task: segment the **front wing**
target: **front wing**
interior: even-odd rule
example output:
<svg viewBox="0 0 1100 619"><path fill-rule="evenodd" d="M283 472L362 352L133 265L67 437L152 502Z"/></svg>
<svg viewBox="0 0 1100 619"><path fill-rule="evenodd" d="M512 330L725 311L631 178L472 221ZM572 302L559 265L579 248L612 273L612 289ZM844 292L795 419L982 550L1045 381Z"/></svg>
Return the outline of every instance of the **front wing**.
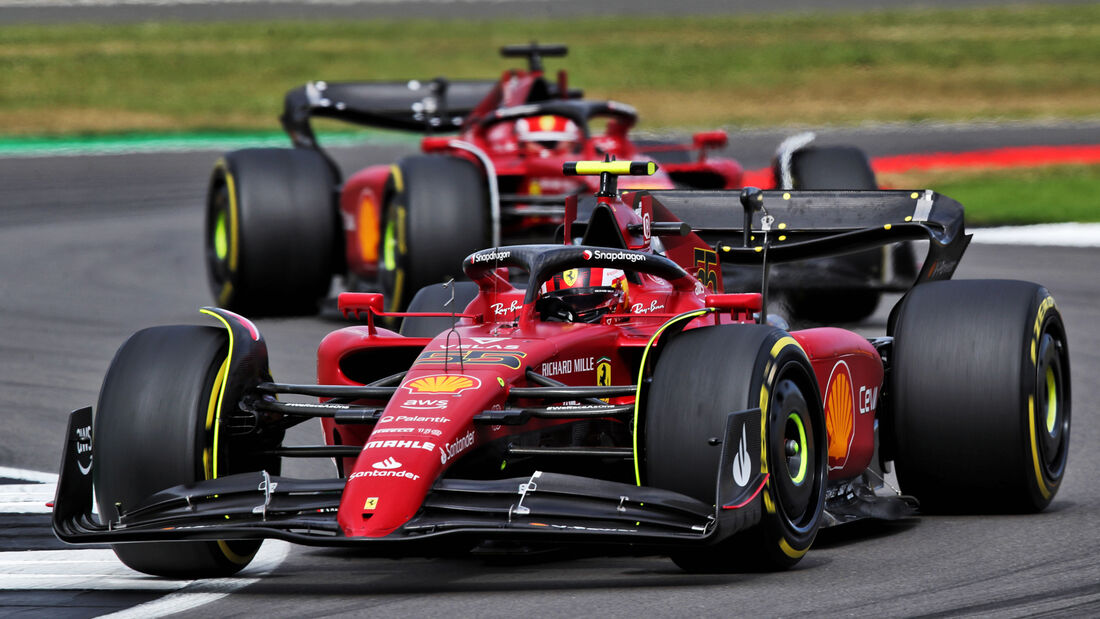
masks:
<svg viewBox="0 0 1100 619"><path fill-rule="evenodd" d="M148 541L276 538L313 546L362 546L387 554L431 553L431 545L450 539L578 542L660 549L685 545L714 543L758 522L761 512L759 495L768 478L760 472L760 444L742 441L741 427L751 430L747 436L759 436L759 409L731 413L721 454L716 506L669 490L577 476L539 472L529 477L494 480L440 479L426 497L418 514L396 531L383 538L346 537L337 525L336 517L345 479L302 480L251 472L167 488L147 498L141 505L118 514L93 514L91 407L72 412L53 512L53 527L58 538L69 543L115 543ZM757 472L745 482L744 470Z"/></svg>

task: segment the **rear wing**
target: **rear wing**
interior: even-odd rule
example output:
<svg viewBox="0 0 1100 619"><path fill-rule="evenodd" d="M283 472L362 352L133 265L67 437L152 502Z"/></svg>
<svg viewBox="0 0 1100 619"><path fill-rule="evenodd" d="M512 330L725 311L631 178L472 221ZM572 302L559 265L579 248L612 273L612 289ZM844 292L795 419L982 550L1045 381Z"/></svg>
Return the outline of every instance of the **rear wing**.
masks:
<svg viewBox="0 0 1100 619"><path fill-rule="evenodd" d="M319 148L310 122L313 117L324 117L372 127L422 132L456 132L467 117L492 91L499 82L492 80L448 80L444 78L423 81L413 80L397 82L310 82L286 93L283 113L279 119L296 146L314 149Z"/></svg>
<svg viewBox="0 0 1100 619"><path fill-rule="evenodd" d="M929 240L928 253L916 282L950 279L970 240L964 229L963 205L948 197L929 190L815 191L763 191L748 187L741 191L640 191L635 196L635 205L644 200L651 200L654 222L686 222L702 239L712 240L720 261L742 265L762 265L844 254L906 240Z"/></svg>

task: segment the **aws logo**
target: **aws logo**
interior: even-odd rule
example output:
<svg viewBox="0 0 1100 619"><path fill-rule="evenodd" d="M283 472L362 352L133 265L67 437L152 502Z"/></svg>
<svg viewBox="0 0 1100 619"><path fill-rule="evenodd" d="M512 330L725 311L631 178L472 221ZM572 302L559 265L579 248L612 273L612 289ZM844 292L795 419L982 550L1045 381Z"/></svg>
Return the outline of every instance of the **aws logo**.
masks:
<svg viewBox="0 0 1100 619"><path fill-rule="evenodd" d="M828 440L828 460L830 469L841 469L846 463L854 436L854 422L853 405L854 399L853 384L849 367L844 361L840 361L833 367L824 398L824 403Z"/></svg>

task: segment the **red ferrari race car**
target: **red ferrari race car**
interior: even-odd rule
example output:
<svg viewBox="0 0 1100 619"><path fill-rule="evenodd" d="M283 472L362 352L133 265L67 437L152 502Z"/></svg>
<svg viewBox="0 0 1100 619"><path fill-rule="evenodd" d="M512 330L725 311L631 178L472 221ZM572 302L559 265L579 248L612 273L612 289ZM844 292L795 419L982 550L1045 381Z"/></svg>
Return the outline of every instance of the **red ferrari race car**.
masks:
<svg viewBox="0 0 1100 619"><path fill-rule="evenodd" d="M628 133L638 120L635 108L618 102L587 100L561 70L554 81L546 78L542 58L566 55L566 46L529 44L502 48L503 56L527 58L528 70L508 70L497 81L311 82L287 93L281 121L295 148L244 149L228 153L215 165L207 198L205 264L217 304L247 315L313 313L328 293L333 275L342 275L349 290L384 292L388 310L404 309L417 289L461 276L461 259L477 249L511 243L550 242L562 220L566 196L589 195L598 188L591 178L562 176L562 163L578 159L653 159L663 166L656 175L620 178L623 188L666 188L729 189L742 187L742 166L729 159L708 157L708 151L727 145L725 131L697 132L689 144L636 143ZM790 287L787 274L777 271L774 285L800 291L789 299L795 313L818 319L858 319L872 313L882 291L891 287L895 271L883 267L882 249L872 253L836 259L809 272L796 273ZM346 175L316 140L312 119L327 118L375 127L423 132L422 151L395 164L374 166ZM850 147L812 147L800 141L777 156L776 187L810 189L874 189L877 185L865 155ZM914 260L899 259L898 278L912 282ZM582 218L591 210L591 203L581 202ZM848 303L836 303L840 291ZM816 308L834 308L830 315Z"/></svg>
<svg viewBox="0 0 1100 619"><path fill-rule="evenodd" d="M110 543L123 563L148 574L189 578L231 574L247 564L265 537L321 546L352 546L379 556L430 555L459 549L582 546L588 551L666 554L685 570L712 572L792 567L809 549L820 527L866 518L904 518L921 511L1040 511L1052 502L1066 469L1070 424L1070 363L1065 328L1052 296L1040 285L1019 281L949 280L968 243L960 204L933 191L646 191L618 194L617 177L654 173L655 163L614 161L565 164L566 174L599 175L597 203L583 228L572 230L578 199L568 199L564 243L492 247L472 253L462 263L470 282L434 287L404 315L401 334L379 326L386 302L379 293L341 293L340 310L365 321L333 331L318 346L318 384L273 383L264 340L254 323L225 309L203 309L218 325L153 327L134 334L118 351L105 378L94 417L91 407L72 412L52 521L58 537L70 543ZM887 335L872 338L829 326L789 332L767 306L768 266L919 238L930 247L916 284L894 308ZM762 275L764 293L724 293L720 260L754 268ZM280 461L291 456L334 459L334 475L326 480L281 477ZM325 445L283 445L286 428L319 419ZM696 232L721 231L732 241L710 247ZM891 465L901 489L883 481Z"/></svg>

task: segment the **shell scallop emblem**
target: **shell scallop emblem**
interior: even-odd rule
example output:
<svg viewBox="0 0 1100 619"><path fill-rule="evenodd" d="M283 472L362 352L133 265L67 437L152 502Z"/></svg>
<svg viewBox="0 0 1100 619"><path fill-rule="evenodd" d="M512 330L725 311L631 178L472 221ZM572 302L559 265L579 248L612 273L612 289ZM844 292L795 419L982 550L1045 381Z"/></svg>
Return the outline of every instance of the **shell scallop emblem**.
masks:
<svg viewBox="0 0 1100 619"><path fill-rule="evenodd" d="M853 395L851 375L847 364L842 361L836 364L832 370L824 400L824 405L828 438L828 457L830 469L842 468L846 462L854 435Z"/></svg>
<svg viewBox="0 0 1100 619"><path fill-rule="evenodd" d="M418 378L411 381L403 387L413 394L454 394L480 386L481 382L478 378L462 375L431 375Z"/></svg>

